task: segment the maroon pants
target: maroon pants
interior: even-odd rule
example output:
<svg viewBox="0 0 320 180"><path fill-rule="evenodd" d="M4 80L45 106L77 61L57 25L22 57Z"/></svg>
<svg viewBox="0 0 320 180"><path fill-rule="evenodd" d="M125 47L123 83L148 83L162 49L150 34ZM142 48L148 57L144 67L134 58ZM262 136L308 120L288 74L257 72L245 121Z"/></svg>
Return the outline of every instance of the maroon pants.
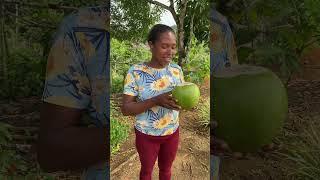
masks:
<svg viewBox="0 0 320 180"><path fill-rule="evenodd" d="M159 177L160 180L171 180L171 167L176 155L178 147L179 139L179 127L174 134L165 136L152 136L144 134L139 131L135 129L136 135L136 146L139 156L141 164L140 176L140 180L151 180L153 168L156 160L158 157Z"/></svg>

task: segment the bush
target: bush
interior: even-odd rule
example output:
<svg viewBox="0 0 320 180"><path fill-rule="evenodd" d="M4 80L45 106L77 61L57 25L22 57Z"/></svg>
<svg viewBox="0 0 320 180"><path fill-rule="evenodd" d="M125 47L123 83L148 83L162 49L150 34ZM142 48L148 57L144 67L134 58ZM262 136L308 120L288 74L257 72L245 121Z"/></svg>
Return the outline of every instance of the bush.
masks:
<svg viewBox="0 0 320 180"><path fill-rule="evenodd" d="M110 137L111 153L113 154L119 150L120 148L121 143L127 139L128 137L128 132L129 126L122 123L117 119L113 117L110 117L111 128L110 131L111 139Z"/></svg>
<svg viewBox="0 0 320 180"><path fill-rule="evenodd" d="M194 37L191 42L191 48L190 48L188 61L185 63L185 67L182 67L184 71L185 80L191 82L193 82L197 84L202 83L205 78L206 77L210 75L210 55L209 48L203 43L198 43Z"/></svg>
<svg viewBox="0 0 320 180"><path fill-rule="evenodd" d="M118 93L122 92L123 86L123 81L129 68L134 64L141 62L149 61L151 57L151 55L148 47L142 44L137 44L131 43L127 41L119 41L115 39L111 39L111 51L110 60L111 74L112 76L111 81L111 85L112 93Z"/></svg>
<svg viewBox="0 0 320 180"><path fill-rule="evenodd" d="M118 74L115 73L117 72L112 72L112 77L111 82L112 80L111 84L112 84L111 88L111 92L114 93L121 93L123 91L124 81L124 76L122 76Z"/></svg>
<svg viewBox="0 0 320 180"><path fill-rule="evenodd" d="M121 115L118 109L117 110L113 101L110 101L110 140L111 154L113 154L117 152L120 148L121 143L127 139L128 137L129 131L129 127L128 125L121 122L121 120L125 120L126 119L122 116Z"/></svg>
<svg viewBox="0 0 320 180"><path fill-rule="evenodd" d="M22 48L20 49L14 49L7 61L8 63L8 79L0 79L0 83L2 88L0 90L0 98L7 98L31 96L38 96L42 94L43 89L46 67L46 60L35 51L37 50L29 49Z"/></svg>
<svg viewBox="0 0 320 180"><path fill-rule="evenodd" d="M43 177L40 179L54 179L52 176L46 173L42 172L38 164L34 167L30 166L29 162L23 157L19 151L11 148L10 147L13 135L11 130L12 126L8 124L0 122L0 179L39 179L39 177Z"/></svg>

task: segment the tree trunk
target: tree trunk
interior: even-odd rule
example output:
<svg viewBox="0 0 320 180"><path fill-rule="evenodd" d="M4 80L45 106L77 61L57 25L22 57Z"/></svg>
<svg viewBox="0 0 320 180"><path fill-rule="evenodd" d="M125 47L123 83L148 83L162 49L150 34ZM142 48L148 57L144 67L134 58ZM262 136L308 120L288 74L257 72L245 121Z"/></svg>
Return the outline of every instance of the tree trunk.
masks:
<svg viewBox="0 0 320 180"><path fill-rule="evenodd" d="M189 62L189 52L191 47L192 37L193 39L194 23L194 14L192 14L190 25L190 30L189 37L186 49L186 62Z"/></svg>
<svg viewBox="0 0 320 180"><path fill-rule="evenodd" d="M184 26L184 19L186 15L187 6L188 0L182 0L181 3L180 11L179 16L179 22L175 22L177 23L178 35L178 56L179 54L178 61L178 65L182 67L184 67L183 66L185 62L186 54L186 50L184 42L185 37Z"/></svg>
<svg viewBox="0 0 320 180"><path fill-rule="evenodd" d="M16 25L15 30L15 45L18 44L19 33L18 35L19 31L18 21L19 13L19 7L17 3L15 6L16 10L16 14L15 21Z"/></svg>
<svg viewBox="0 0 320 180"><path fill-rule="evenodd" d="M1 62L1 74L4 80L5 84L4 83L5 87L3 88L7 88L7 70L7 66L6 57L7 59L6 51L7 53L6 46L7 48L5 37L5 26L4 5L3 0L0 0L0 34L0 45L1 50L0 54Z"/></svg>
<svg viewBox="0 0 320 180"><path fill-rule="evenodd" d="M185 61L186 55L186 53L184 43L184 36L183 21L181 24L181 21L179 25L177 25L178 27L178 65L182 67Z"/></svg>

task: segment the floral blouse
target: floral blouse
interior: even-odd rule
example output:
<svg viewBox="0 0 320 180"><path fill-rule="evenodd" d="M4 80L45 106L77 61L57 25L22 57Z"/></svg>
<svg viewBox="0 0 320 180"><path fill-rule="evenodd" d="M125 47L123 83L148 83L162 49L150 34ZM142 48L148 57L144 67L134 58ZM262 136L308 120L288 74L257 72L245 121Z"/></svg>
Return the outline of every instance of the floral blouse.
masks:
<svg viewBox="0 0 320 180"><path fill-rule="evenodd" d="M179 84L184 82L183 73L181 67L176 64L171 63L166 67L162 69L156 69L148 66L144 63L140 63L132 66L129 70L126 76L124 86L124 94L137 97L137 101L143 101L167 92L173 90L175 86ZM155 136L163 136L173 134L177 129L179 125L179 111L169 109L159 106L155 106L136 116L135 128L139 131L145 134Z"/></svg>

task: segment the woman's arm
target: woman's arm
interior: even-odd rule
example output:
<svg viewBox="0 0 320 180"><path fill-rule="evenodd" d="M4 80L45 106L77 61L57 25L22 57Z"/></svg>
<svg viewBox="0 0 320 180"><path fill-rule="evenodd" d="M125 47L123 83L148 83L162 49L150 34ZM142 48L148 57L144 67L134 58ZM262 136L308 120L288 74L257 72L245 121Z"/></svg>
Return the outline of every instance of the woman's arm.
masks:
<svg viewBox="0 0 320 180"><path fill-rule="evenodd" d="M172 93L165 93L143 101L138 102L137 103L136 98L137 97L124 94L123 97L121 110L122 110L123 115L127 116L140 114L151 108L155 106L161 106L169 109L178 110L180 109L180 106L177 105L175 100L170 94Z"/></svg>
<svg viewBox="0 0 320 180"><path fill-rule="evenodd" d="M75 126L81 118L82 110L64 107L48 103L44 103L41 112L39 139L37 145L37 154L39 163L42 169L48 172L51 172L63 170L76 170L89 167L98 163L108 162L109 158L109 149L108 134L107 128L95 128L79 127Z"/></svg>

